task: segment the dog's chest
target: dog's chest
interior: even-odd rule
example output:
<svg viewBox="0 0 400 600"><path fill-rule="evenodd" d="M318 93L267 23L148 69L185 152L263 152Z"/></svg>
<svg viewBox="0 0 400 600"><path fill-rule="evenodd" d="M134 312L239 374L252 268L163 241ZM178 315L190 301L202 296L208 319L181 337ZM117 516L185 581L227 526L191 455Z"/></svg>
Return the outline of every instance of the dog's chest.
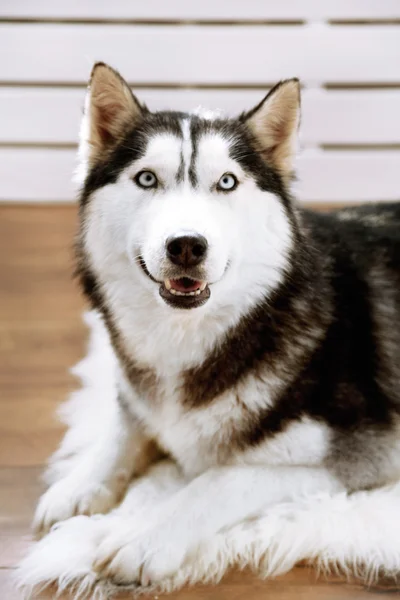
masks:
<svg viewBox="0 0 400 600"><path fill-rule="evenodd" d="M258 418L260 409L266 410L272 405L271 390L268 385L250 377L247 382L228 391L206 406L198 408L188 408L177 391L177 382L170 381L168 385L160 386L157 397L153 400L137 399L134 408L144 423L149 433L165 451L171 454L189 476L194 476L211 467L236 463L273 465L284 464L296 464L313 465L321 463L327 453L330 437L328 428L309 419L296 420L277 435L266 431L262 440L255 445L240 443L242 430L259 426Z"/></svg>
<svg viewBox="0 0 400 600"><path fill-rule="evenodd" d="M155 439L162 449L171 454L187 473L192 475L199 473L212 466L227 462L233 449L229 447L229 441L234 428L242 421L242 408L236 404L233 391L209 406L200 408L188 408L180 395L177 381L170 381L158 386L157 394L151 398L134 398L133 410L137 413L151 437Z"/></svg>

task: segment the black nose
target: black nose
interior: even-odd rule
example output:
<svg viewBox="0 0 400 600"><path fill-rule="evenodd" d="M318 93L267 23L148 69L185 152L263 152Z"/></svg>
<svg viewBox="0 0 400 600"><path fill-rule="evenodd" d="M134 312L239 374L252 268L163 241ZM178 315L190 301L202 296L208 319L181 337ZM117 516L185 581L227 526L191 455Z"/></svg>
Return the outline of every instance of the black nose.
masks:
<svg viewBox="0 0 400 600"><path fill-rule="evenodd" d="M184 236L167 238L166 247L167 255L170 261L175 264L186 268L200 264L205 258L208 245L207 241L202 235L186 235Z"/></svg>

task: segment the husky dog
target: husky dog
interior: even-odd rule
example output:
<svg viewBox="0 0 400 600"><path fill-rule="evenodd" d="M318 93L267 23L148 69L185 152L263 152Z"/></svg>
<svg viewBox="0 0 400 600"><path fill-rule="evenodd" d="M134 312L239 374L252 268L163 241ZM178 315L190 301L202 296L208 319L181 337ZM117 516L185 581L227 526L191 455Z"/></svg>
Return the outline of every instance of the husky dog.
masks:
<svg viewBox="0 0 400 600"><path fill-rule="evenodd" d="M160 506L145 534L140 535L128 520L99 545L94 565L100 576L122 583L138 581L146 585L176 571L190 552L214 533L254 516L270 505L312 494L369 489L400 479L400 205L392 204L318 214L297 207L290 194L300 110L299 82L295 79L279 82L255 108L231 120L207 113L152 112L140 103L118 73L101 62L94 66L88 93L80 149L84 180L80 198L80 225L76 248L78 273L85 293L104 321L112 344L118 376L118 406L105 434L83 452L74 469L44 493L35 516L38 534L73 515L105 512L116 506L128 482L164 453L177 462L187 484Z"/></svg>

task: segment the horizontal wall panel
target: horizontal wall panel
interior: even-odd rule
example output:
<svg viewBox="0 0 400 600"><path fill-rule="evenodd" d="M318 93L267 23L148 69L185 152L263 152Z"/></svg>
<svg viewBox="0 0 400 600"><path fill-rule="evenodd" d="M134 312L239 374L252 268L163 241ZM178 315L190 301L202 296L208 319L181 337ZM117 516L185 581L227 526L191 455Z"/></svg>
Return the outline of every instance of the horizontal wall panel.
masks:
<svg viewBox="0 0 400 600"><path fill-rule="evenodd" d="M0 80L12 83L85 83L94 60L103 60L117 67L131 83L151 84L166 83L175 85L200 83L219 86L232 84L261 85L297 75L306 82L348 82L400 83L400 25L388 26L260 26L227 27L219 26L98 25L6 24L0 25Z"/></svg>
<svg viewBox="0 0 400 600"><path fill-rule="evenodd" d="M281 3L262 0L204 0L197 2L182 0L114 0L110 2L99 0L2 0L0 6L0 200L69 201L74 198L74 187L71 182L85 89L93 63L101 59L119 69L150 109L172 109L188 111L200 105L235 115L257 104L270 86L281 79L298 76L303 82L301 140L302 154L298 161L300 180L296 187L302 199L314 202L352 202L399 198L398 174L400 170L400 0L285 0Z"/></svg>
<svg viewBox="0 0 400 600"><path fill-rule="evenodd" d="M301 130L304 142L316 144L361 144L400 144L400 119L399 115L400 99L400 90L385 90L335 91L334 90L311 90L303 93Z"/></svg>
<svg viewBox="0 0 400 600"><path fill-rule="evenodd" d="M70 0L66 1L52 0L2 0L0 7L0 18L71 19L90 19L193 20L281 20L329 18L334 19L384 19L400 18L400 5L398 0L288 0L281 2L275 2L263 0L229 0L203 0L199 2L184 0L147 0L143 2L132 0L115 0L111 1L91 0Z"/></svg>
<svg viewBox="0 0 400 600"><path fill-rule="evenodd" d="M400 163L400 151L382 151L378 152L368 151L359 152L355 151L304 153L298 160L298 169L299 181L297 185L298 197L306 201L347 202L393 200L400 200L400 187L399 183Z"/></svg>
<svg viewBox="0 0 400 600"><path fill-rule="evenodd" d="M301 138L303 144L400 144L400 90L344 91L311 90L303 92ZM0 88L0 143L57 144L75 144L77 140L85 93L85 89ZM260 101L264 94L263 90L167 90L141 89L137 94L140 100L146 103L150 109L171 109L188 111L198 106L223 109L232 116L250 108Z"/></svg>
<svg viewBox="0 0 400 600"><path fill-rule="evenodd" d="M76 154L75 150L53 149L30 149L0 148L0 201L40 201L48 202L71 201L75 195L75 187L72 183L72 176L75 166L75 158Z"/></svg>
<svg viewBox="0 0 400 600"><path fill-rule="evenodd" d="M296 185L297 195L300 199L307 201L348 202L361 201L371 201L400 199L399 177L400 167L400 152L342 152L304 153L298 160L299 181ZM0 148L0 201L71 201L74 197L74 186L71 182L71 177L75 164L75 151L68 149L34 149Z"/></svg>

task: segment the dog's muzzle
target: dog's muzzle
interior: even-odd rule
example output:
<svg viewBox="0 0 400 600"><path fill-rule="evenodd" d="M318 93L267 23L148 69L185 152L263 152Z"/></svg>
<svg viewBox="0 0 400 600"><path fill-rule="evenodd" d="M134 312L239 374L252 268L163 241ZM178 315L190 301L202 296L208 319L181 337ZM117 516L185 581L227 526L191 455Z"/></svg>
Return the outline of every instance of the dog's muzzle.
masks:
<svg viewBox="0 0 400 600"><path fill-rule="evenodd" d="M208 243L204 237L196 233L188 232L187 234L168 238L165 245L166 256L173 266L175 271L182 272L182 276L178 277L174 276L165 279L163 283L160 287L160 295L168 304L176 308L194 308L200 306L206 302L210 296L210 290L205 280L196 277L196 271L200 272L201 268L200 266L205 260L207 255Z"/></svg>
<svg viewBox="0 0 400 600"><path fill-rule="evenodd" d="M191 232L187 234L168 238L165 244L165 254L169 264L165 270L167 275L163 282L156 281L149 272L143 259L138 260L143 270L152 280L159 284L159 294L167 304L174 308L187 309L196 308L204 304L209 298L211 293L207 282L204 278L204 270L202 266L207 256L208 244L206 239L199 234Z"/></svg>

